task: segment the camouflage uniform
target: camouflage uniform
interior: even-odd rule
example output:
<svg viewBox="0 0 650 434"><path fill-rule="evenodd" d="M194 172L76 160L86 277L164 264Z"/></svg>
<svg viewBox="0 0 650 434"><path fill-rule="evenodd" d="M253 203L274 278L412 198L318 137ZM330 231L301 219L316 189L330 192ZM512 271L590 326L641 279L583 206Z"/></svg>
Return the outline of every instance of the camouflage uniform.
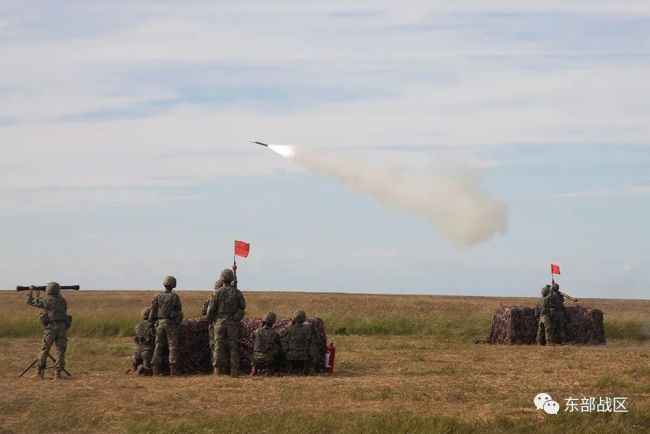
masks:
<svg viewBox="0 0 650 434"><path fill-rule="evenodd" d="M555 333L556 343L563 344L566 340L567 314L564 304L564 296L560 293L558 284L554 282L551 288L551 292L549 296L551 300L551 307L550 311Z"/></svg>
<svg viewBox="0 0 650 434"><path fill-rule="evenodd" d="M220 279L215 282L214 289L213 293L205 300L203 305L201 315L203 316L207 316L207 312L210 304L216 295L218 289L222 287L224 282ZM214 327L211 321L208 328L209 335L209 339L210 351L211 357L214 353L215 341ZM236 288L236 280L234 285ZM214 365L214 359L213 362Z"/></svg>
<svg viewBox="0 0 650 434"><path fill-rule="evenodd" d="M166 344L169 350L169 358L170 374L175 376L176 372L178 345L178 326L182 321L183 317L181 301L178 295L172 291L176 286L176 279L171 276L167 276L164 281L165 291L158 294L152 302L149 320L150 325L156 325L155 347L152 362L154 375L159 373L162 362L162 355Z"/></svg>
<svg viewBox="0 0 650 434"><path fill-rule="evenodd" d="M294 313L291 325L282 330L281 334L282 348L287 360L290 373L296 373L306 375L308 374L311 366L312 353L311 342L311 328L305 323L306 319L306 315L304 311L299 310Z"/></svg>
<svg viewBox="0 0 650 434"><path fill-rule="evenodd" d="M542 289L542 297L539 301L535 309L535 314L538 319L538 329L536 339L537 345L542 345L544 340L547 345L555 343L554 325L551 316L551 309L550 286L547 286Z"/></svg>
<svg viewBox="0 0 650 434"><path fill-rule="evenodd" d="M60 379L60 373L65 367L65 355L67 348L67 329L69 328L72 318L67 315L67 303L63 296L60 295L60 285L55 282L50 282L47 286L46 291L47 297L43 299L33 298L31 292L27 300L27 304L43 309L41 320L46 326L42 342L42 349L40 354L38 367L39 371L39 376L43 378L46 362L52 345L54 344L58 352L58 357L56 361L56 376Z"/></svg>
<svg viewBox="0 0 650 434"><path fill-rule="evenodd" d="M135 340L133 359L132 357L133 371L137 373L149 374L151 371L151 363L153 354L155 347L155 331L151 324L148 321L151 309L147 307L141 313L143 321L137 324L134 330L134 342Z"/></svg>
<svg viewBox="0 0 650 434"><path fill-rule="evenodd" d="M215 374L221 374L226 365L230 360L230 374L236 377L239 373L239 330L240 322L245 313L246 304L242 292L231 284L235 280L233 270L227 269L221 273L221 280L225 283L216 292L209 305L206 316L209 321L213 322L214 333L216 337L214 348L213 363Z"/></svg>
<svg viewBox="0 0 650 434"><path fill-rule="evenodd" d="M263 318L263 325L253 332L254 339L254 343L252 361L253 368L252 375L260 373L270 373L277 370L282 350L282 345L280 335L273 328L276 318L276 314L272 312L267 312Z"/></svg>

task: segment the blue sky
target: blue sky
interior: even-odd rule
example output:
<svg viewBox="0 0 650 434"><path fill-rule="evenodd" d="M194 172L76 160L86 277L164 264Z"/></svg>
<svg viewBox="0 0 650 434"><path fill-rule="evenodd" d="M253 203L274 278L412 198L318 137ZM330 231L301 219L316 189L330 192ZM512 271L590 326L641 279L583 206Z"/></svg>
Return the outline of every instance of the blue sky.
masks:
<svg viewBox="0 0 650 434"><path fill-rule="evenodd" d="M648 298L650 233L646 227L650 211L650 5L635 1L548 1L518 2L320 2L74 2L0 2L0 221L0 287L53 280L94 288L155 289L165 274L177 275L181 289L209 289L221 268L230 264L233 238L252 242L251 258L241 261L241 282L248 289L487 295L536 295L548 278L550 261L562 265L561 286L577 297ZM345 160L369 164L398 161L406 171L413 164L453 159L479 173L484 190L508 203L508 231L474 247L459 247L442 236L435 225L407 212L383 207L374 199L246 142L252 139L294 144Z"/></svg>

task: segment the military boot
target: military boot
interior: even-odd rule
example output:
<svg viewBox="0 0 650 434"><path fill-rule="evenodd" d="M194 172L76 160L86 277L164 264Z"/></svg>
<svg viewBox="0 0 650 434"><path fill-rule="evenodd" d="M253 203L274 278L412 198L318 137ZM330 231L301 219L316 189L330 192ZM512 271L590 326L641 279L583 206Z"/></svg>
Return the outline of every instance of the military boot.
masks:
<svg viewBox="0 0 650 434"><path fill-rule="evenodd" d="M42 380L44 379L45 369L45 367L43 367L39 366L38 369L36 377Z"/></svg>
<svg viewBox="0 0 650 434"><path fill-rule="evenodd" d="M253 365L251 369L250 377L251 376L255 376L257 374L257 370L255 365Z"/></svg>
<svg viewBox="0 0 650 434"><path fill-rule="evenodd" d="M64 379L64 377L62 375L62 370L60 369L56 369L55 375L55 379L58 380Z"/></svg>
<svg viewBox="0 0 650 434"><path fill-rule="evenodd" d="M213 370L213 375L216 376L221 376L223 374L222 369L221 367L215 366Z"/></svg>
<svg viewBox="0 0 650 434"><path fill-rule="evenodd" d="M176 365L172 364L170 366L170 376L176 376L177 374L177 370Z"/></svg>
<svg viewBox="0 0 650 434"><path fill-rule="evenodd" d="M152 371L152 375L155 376L159 376L160 374L160 368L158 367L153 367Z"/></svg>
<svg viewBox="0 0 650 434"><path fill-rule="evenodd" d="M235 378L239 377L239 368L231 368L230 376L234 378Z"/></svg>

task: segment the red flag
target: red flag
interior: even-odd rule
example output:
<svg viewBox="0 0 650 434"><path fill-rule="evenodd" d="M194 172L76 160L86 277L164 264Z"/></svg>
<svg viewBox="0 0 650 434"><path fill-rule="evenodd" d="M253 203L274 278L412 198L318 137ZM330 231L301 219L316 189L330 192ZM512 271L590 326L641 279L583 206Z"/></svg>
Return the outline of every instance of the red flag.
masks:
<svg viewBox="0 0 650 434"><path fill-rule="evenodd" d="M236 256L245 257L249 255L250 248L250 244L246 242L242 241L235 240L234 245L234 251Z"/></svg>
<svg viewBox="0 0 650 434"><path fill-rule="evenodd" d="M560 269L559 265L555 264L551 264L551 273L554 275L560 275Z"/></svg>

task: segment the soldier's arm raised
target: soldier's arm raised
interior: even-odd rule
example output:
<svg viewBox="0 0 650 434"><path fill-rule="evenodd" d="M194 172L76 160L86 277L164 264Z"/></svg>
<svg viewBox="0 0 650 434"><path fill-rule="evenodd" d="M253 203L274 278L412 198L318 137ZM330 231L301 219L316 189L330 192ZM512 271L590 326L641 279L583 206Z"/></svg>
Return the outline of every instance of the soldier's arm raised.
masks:
<svg viewBox="0 0 650 434"><path fill-rule="evenodd" d="M46 309L47 307L43 300L39 299L40 298L35 298L30 295L27 300L27 304L28 304L35 307L43 309Z"/></svg>

